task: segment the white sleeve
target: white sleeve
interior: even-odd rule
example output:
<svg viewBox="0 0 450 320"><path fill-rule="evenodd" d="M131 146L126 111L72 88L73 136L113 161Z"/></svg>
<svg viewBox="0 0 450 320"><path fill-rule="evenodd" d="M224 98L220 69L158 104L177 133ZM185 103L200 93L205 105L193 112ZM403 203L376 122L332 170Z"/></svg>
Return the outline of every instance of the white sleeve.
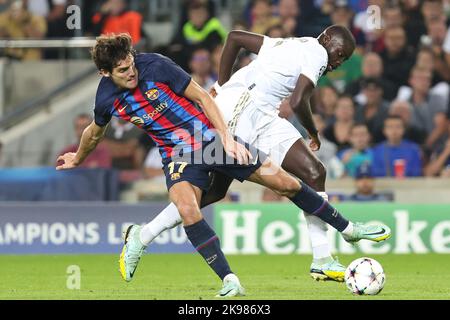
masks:
<svg viewBox="0 0 450 320"><path fill-rule="evenodd" d="M319 45L320 46L311 46L307 50L303 52L304 61L302 61L300 74L302 74L308 78L313 82L314 86L316 86L319 79L323 74L327 67L328 61L328 56L326 51L323 47Z"/></svg>
<svg viewBox="0 0 450 320"><path fill-rule="evenodd" d="M148 168L152 168L159 169L163 167L162 164L162 160L161 156L157 147L154 147L149 151L147 155L144 163L144 167Z"/></svg>
<svg viewBox="0 0 450 320"><path fill-rule="evenodd" d="M447 31L445 39L443 45L443 49L445 53L450 54L450 27Z"/></svg>

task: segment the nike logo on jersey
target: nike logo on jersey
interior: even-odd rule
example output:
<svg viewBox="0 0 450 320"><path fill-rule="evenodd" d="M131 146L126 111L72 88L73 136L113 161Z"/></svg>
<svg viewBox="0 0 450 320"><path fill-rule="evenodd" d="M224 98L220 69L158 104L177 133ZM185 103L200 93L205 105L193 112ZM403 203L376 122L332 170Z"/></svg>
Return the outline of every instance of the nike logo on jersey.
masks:
<svg viewBox="0 0 450 320"><path fill-rule="evenodd" d="M127 105L126 105L123 107L118 109L118 110L120 113L124 111L125 109L126 111Z"/></svg>

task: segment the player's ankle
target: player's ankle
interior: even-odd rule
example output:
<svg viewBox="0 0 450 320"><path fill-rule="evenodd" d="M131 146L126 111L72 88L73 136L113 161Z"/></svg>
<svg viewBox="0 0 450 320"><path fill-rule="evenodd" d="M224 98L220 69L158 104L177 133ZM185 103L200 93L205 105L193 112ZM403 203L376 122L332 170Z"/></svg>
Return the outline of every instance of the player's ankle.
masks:
<svg viewBox="0 0 450 320"><path fill-rule="evenodd" d="M239 278L233 273L231 273L227 274L223 279L224 284L226 282L232 282L240 284Z"/></svg>
<svg viewBox="0 0 450 320"><path fill-rule="evenodd" d="M334 260L332 256L327 256L329 257L317 258L313 258L313 263L321 265L333 262Z"/></svg>
<svg viewBox="0 0 450 320"><path fill-rule="evenodd" d="M149 236L149 232L148 230L144 230L144 226L140 231L138 236L139 242L142 246L148 246L151 241L153 241L149 239L153 239L155 238L153 235Z"/></svg>
<svg viewBox="0 0 450 320"><path fill-rule="evenodd" d="M351 236L353 233L354 227L353 229L353 224L350 220L349 223L347 227L341 232L342 234L347 236Z"/></svg>

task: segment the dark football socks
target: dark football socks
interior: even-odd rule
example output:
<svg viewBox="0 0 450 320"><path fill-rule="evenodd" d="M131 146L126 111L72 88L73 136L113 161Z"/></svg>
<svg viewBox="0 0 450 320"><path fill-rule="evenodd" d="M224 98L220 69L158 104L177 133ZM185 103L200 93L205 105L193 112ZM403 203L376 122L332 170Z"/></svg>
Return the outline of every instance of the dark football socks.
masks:
<svg viewBox="0 0 450 320"><path fill-rule="evenodd" d="M220 247L220 242L215 232L209 226L204 219L203 219L189 226L184 226L184 228L188 238L197 251L200 253L207 263L222 280L228 274L232 273L228 263Z"/></svg>
<svg viewBox="0 0 450 320"><path fill-rule="evenodd" d="M294 197L290 198L291 201L306 212L315 215L341 232L349 225L349 221L346 219L333 207L310 187L301 181L300 180L301 189Z"/></svg>

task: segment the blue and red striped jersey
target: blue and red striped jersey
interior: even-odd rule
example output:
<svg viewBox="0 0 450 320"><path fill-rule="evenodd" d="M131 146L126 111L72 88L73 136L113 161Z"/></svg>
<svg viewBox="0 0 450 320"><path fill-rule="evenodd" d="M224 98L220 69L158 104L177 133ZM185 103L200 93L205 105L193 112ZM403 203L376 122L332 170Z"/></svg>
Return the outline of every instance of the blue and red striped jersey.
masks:
<svg viewBox="0 0 450 320"><path fill-rule="evenodd" d="M202 148L203 142L210 141L214 138L214 130L212 125L203 112L195 103L183 96L184 91L191 80L190 76L180 67L167 57L154 53L136 54L135 61L138 74L138 85L135 89L129 90L119 89L109 77L102 77L97 90L94 111L95 123L100 126L104 126L110 121L112 116L121 118L145 130L158 146L163 160L168 159L181 152L186 153Z"/></svg>

